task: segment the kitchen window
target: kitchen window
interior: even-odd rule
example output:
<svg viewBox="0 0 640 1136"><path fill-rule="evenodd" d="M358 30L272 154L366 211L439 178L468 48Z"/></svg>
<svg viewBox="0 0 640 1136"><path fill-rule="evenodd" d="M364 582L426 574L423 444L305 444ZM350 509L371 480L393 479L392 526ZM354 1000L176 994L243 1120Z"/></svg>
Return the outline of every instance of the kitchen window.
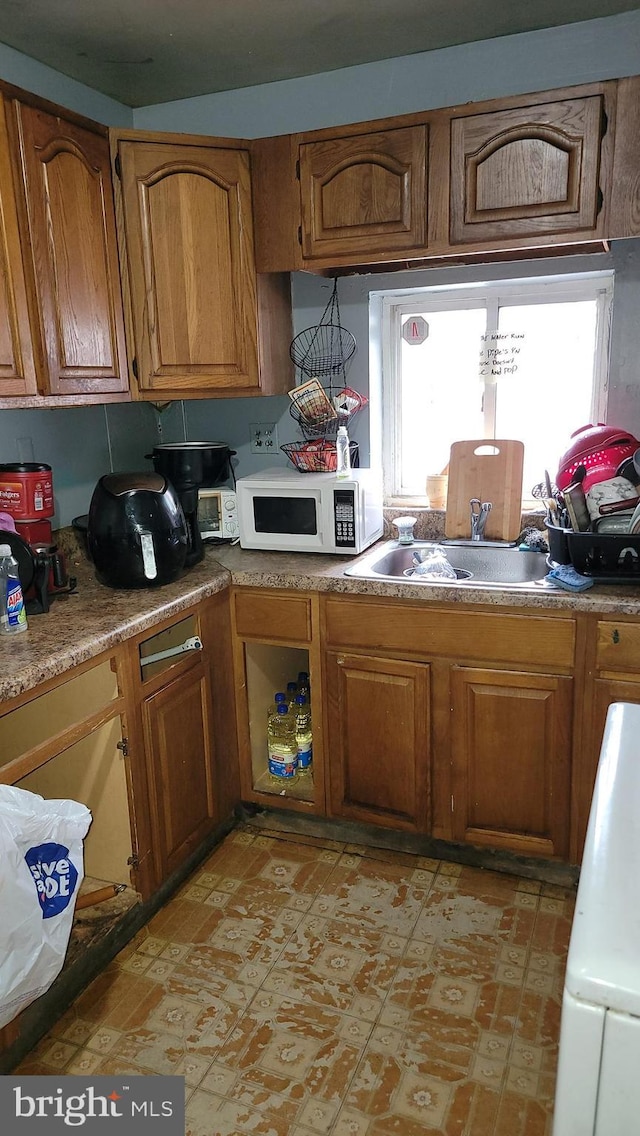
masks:
<svg viewBox="0 0 640 1136"><path fill-rule="evenodd" d="M453 441L476 438L515 438L525 442L523 501L530 501L532 487L543 480L545 468L553 475L571 433L585 424L605 419L609 338L613 291L612 271L466 285L447 285L382 296L383 458L386 497L424 497L426 476L444 472Z"/></svg>

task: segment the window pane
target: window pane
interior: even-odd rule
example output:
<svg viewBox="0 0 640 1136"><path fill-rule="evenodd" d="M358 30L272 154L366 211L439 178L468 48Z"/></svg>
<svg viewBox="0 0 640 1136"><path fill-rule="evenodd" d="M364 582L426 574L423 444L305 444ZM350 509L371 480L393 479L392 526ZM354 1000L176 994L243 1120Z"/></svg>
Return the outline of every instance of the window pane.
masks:
<svg viewBox="0 0 640 1136"><path fill-rule="evenodd" d="M401 434L402 440L401 491L410 494L425 494L426 475L441 472L448 462L451 444L455 440L483 437L482 394L478 363L480 338L485 329L486 312L484 307L425 312L415 311L413 316L422 314L429 326L429 337L418 347L401 340Z"/></svg>
<svg viewBox="0 0 640 1136"><path fill-rule="evenodd" d="M569 433L590 422L597 321L597 304L595 300L506 306L499 309L499 332L522 334L524 339L511 341L521 345L516 374L499 376L497 392L496 437L521 439L525 445L523 497L529 497L533 486L542 481L546 468L554 480L559 457L566 448Z"/></svg>

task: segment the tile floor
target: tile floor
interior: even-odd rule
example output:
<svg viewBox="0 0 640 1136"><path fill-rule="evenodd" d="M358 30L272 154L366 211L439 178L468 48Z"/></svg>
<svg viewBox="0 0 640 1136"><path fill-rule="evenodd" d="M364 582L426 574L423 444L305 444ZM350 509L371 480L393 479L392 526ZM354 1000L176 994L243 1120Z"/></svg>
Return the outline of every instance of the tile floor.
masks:
<svg viewBox="0 0 640 1136"><path fill-rule="evenodd" d="M24 1073L174 1073L186 1077L188 1136L425 1136L547 1136L550 1132L563 976L574 902L573 892L555 886L451 863L278 833L263 834L247 825L232 832L169 902L80 997L16 1071Z"/></svg>

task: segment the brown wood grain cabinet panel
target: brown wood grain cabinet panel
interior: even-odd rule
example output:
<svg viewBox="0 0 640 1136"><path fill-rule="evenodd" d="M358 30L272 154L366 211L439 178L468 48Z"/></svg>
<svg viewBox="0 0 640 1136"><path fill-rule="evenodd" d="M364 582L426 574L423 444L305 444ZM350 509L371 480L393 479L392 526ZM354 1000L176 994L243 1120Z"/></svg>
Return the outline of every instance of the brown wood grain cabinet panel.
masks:
<svg viewBox="0 0 640 1136"><path fill-rule="evenodd" d="M213 778L213 742L211 724L209 679L200 666L196 666L180 678L169 683L143 702L143 718L147 756L154 791L158 846L161 864L162 878L166 878L201 842L213 826L216 814Z"/></svg>
<svg viewBox="0 0 640 1136"><path fill-rule="evenodd" d="M587 231L596 232L601 201L599 180L601 136L603 125L603 97L598 95L531 106L452 118L451 127L451 203L450 236L452 244L540 234Z"/></svg>
<svg viewBox="0 0 640 1136"><path fill-rule="evenodd" d="M0 397L37 394L37 383L27 297L27 288L23 266L17 209L12 174L6 116L6 103L0 94Z"/></svg>
<svg viewBox="0 0 640 1136"><path fill-rule="evenodd" d="M108 139L103 136L41 109L14 102L19 138L32 259L32 286L35 298L35 317L39 326L45 372L42 387L43 393L66 395L110 394L129 391Z"/></svg>
<svg viewBox="0 0 640 1136"><path fill-rule="evenodd" d="M122 177L123 205L139 386L141 392L210 393L238 390L259 392L256 279L254 260L249 157L245 150L148 141L120 141L119 149Z"/></svg>
<svg viewBox="0 0 640 1136"><path fill-rule="evenodd" d="M454 667L451 678L452 706L452 751L454 782L453 827L455 839L513 849L527 855L567 857L569 847L569 809L570 795L572 679L565 677Z"/></svg>
<svg viewBox="0 0 640 1136"><path fill-rule="evenodd" d="M354 255L424 247L427 239L427 126L420 125L303 144L300 148L300 180L302 211L302 240L303 258Z"/></svg>
<svg viewBox="0 0 640 1136"><path fill-rule="evenodd" d="M226 591L218 593L205 600L201 608L201 632L203 642L208 650L212 693L212 729L215 742L215 763L217 819L223 820L230 816L240 800L238 742L234 710L237 693L234 678L229 595Z"/></svg>
<svg viewBox="0 0 640 1136"><path fill-rule="evenodd" d="M238 635L245 638L255 638L278 641L307 642L311 639L311 604L310 597L289 592L285 593L271 593L267 591L253 591L245 589L235 592L234 597L236 629Z"/></svg>
<svg viewBox="0 0 640 1136"><path fill-rule="evenodd" d="M422 664L329 653L326 662L330 809L332 815L400 829L427 832L429 816L428 791L430 722L429 717L429 667Z"/></svg>
<svg viewBox="0 0 640 1136"><path fill-rule="evenodd" d="M297 135L280 135L273 137L254 139L250 142L254 229L256 250L256 268L259 274L288 272L302 268L302 253L299 239L300 215L300 184L295 172L298 153Z"/></svg>
<svg viewBox="0 0 640 1136"><path fill-rule="evenodd" d="M472 610L458 611L405 605L400 602L386 604L354 601L344 598L329 598L325 604L327 642L334 646L384 649L420 655L425 659L435 655L459 659L479 659L484 661L569 668L573 665L575 652L575 622L572 617L563 618L527 613L522 615Z"/></svg>
<svg viewBox="0 0 640 1136"><path fill-rule="evenodd" d="M613 238L640 235L640 75L618 80L612 182L607 224L607 236Z"/></svg>
<svg viewBox="0 0 640 1136"><path fill-rule="evenodd" d="M609 679L595 679L589 688L584 704L585 732L585 742L582 747L576 767L573 788L573 803L576 851L577 857L581 856L585 838L599 758L602 744L607 713L609 706L616 702L640 703L640 682Z"/></svg>
<svg viewBox="0 0 640 1136"><path fill-rule="evenodd" d="M596 663L598 671L622 672L631 673L640 677L640 624L621 620L602 620L597 623Z"/></svg>

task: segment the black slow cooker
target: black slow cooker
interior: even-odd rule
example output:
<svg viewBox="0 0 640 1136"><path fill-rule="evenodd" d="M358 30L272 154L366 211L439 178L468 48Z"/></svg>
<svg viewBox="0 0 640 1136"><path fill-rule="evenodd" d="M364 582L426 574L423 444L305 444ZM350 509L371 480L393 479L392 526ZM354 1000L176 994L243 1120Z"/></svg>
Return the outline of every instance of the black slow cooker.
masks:
<svg viewBox="0 0 640 1136"><path fill-rule="evenodd" d="M230 458L237 453L226 444L216 441L189 441L188 442L161 444L154 446L152 454L144 455L153 461L155 470L166 477L179 490L204 487L209 488L222 484L230 477Z"/></svg>

